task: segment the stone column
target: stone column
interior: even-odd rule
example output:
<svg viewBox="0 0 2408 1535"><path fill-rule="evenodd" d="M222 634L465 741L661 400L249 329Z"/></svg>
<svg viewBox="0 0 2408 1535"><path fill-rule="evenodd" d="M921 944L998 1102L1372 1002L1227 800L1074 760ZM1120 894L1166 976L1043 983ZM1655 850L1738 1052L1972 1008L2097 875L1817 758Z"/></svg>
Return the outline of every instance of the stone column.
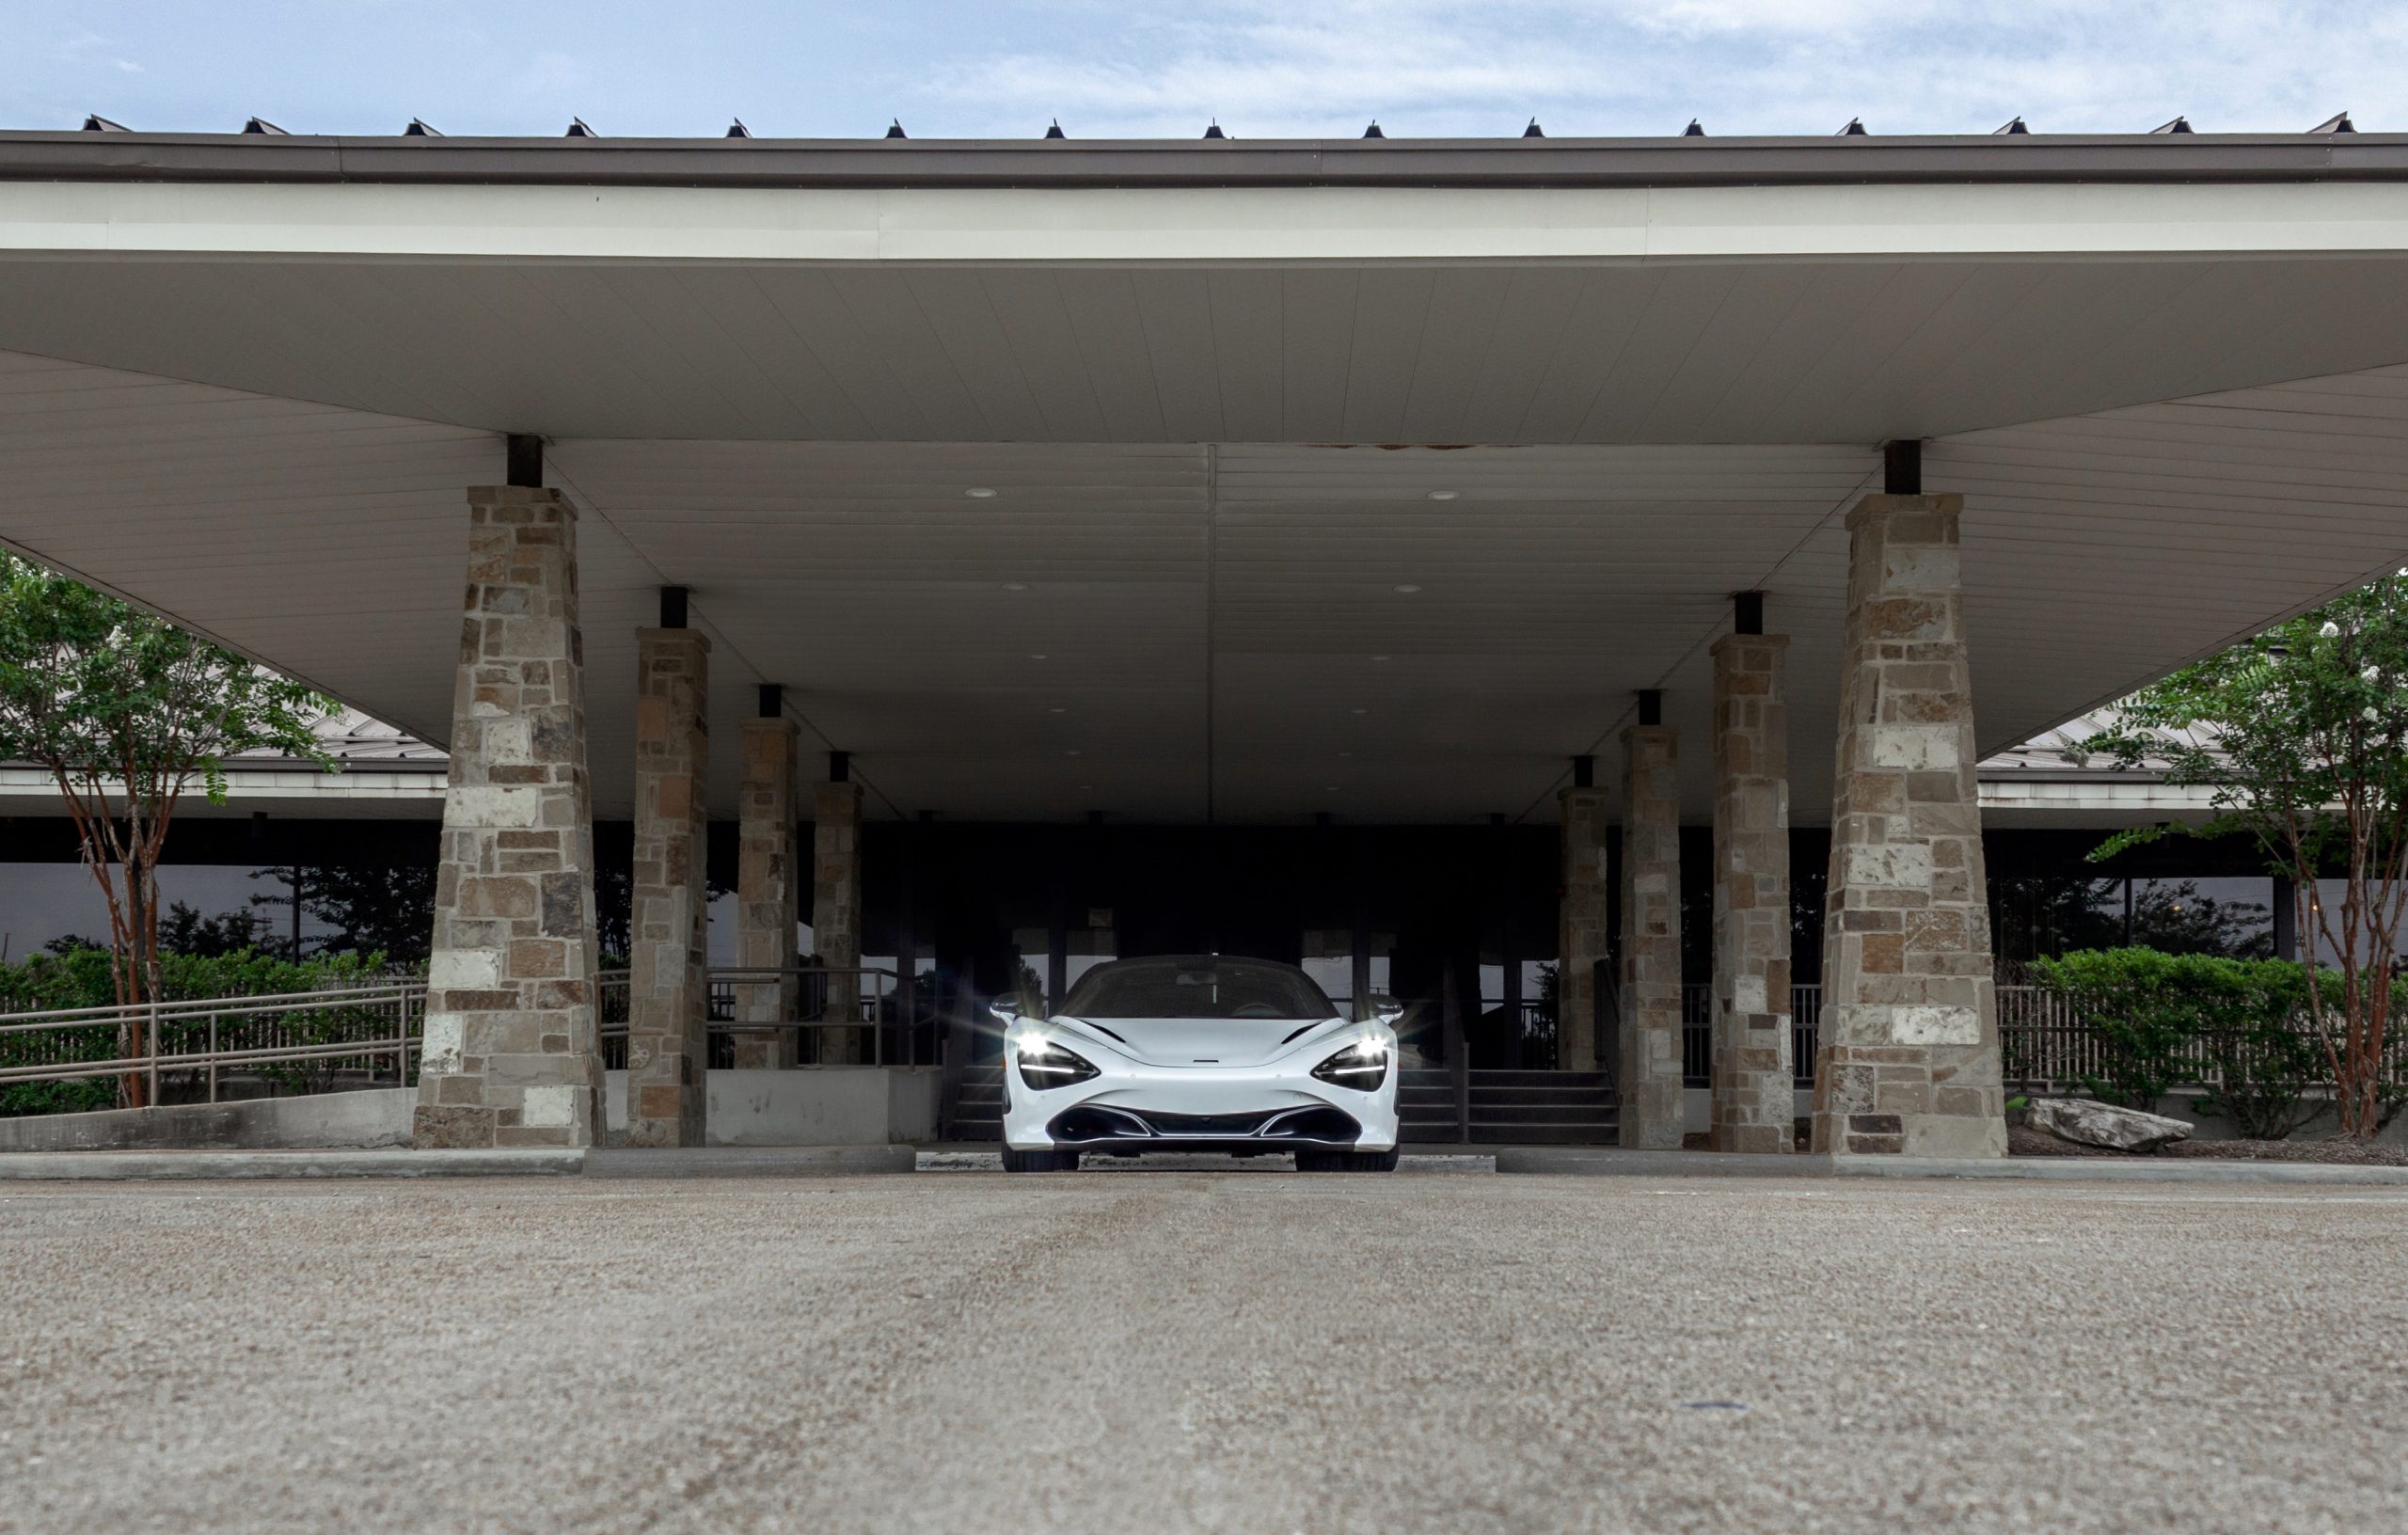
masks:
<svg viewBox="0 0 2408 1535"><path fill-rule="evenodd" d="M1679 1147L1684 1131L1681 996L1681 937L1677 736L1673 728L1651 723L1624 731L1623 740L1625 768L1621 866L1622 942L1618 1047L1619 1142L1623 1147Z"/></svg>
<svg viewBox="0 0 2408 1535"><path fill-rule="evenodd" d="M1959 496L1869 495L1847 516L1851 544L1813 1133L1816 1152L1989 1157L2004 1155L2002 1080L1958 558Z"/></svg>
<svg viewBox="0 0 2408 1535"><path fill-rule="evenodd" d="M1560 792L1562 862L1556 1007L1559 1068L1576 1072L1601 1069L1597 1020L1597 966L1606 955L1609 869L1605 839L1608 824L1605 790L1579 784Z"/></svg>
<svg viewBox="0 0 2408 1535"><path fill-rule="evenodd" d="M594 996L595 953L591 819L578 608L576 512L556 490L511 486L469 489L469 549L434 925L422 1063L412 1135L420 1147L587 1147L600 1140L605 1124Z"/></svg>
<svg viewBox="0 0 2408 1535"><path fill-rule="evenodd" d="M766 713L745 721L742 728L737 900L737 962L744 967L791 970L797 966L798 881L797 774L799 763L799 731L793 720ZM795 1021L800 992L799 979L790 974L777 983L740 985L735 990L736 1018L740 1021ZM735 1063L738 1068L783 1068L798 1064L798 1032L788 1029L735 1035Z"/></svg>
<svg viewBox="0 0 2408 1535"><path fill-rule="evenodd" d="M1737 632L1713 646L1716 762L1712 1111L1709 1145L1717 1150L1785 1154L1794 1148L1794 1059L1792 1037L1787 714L1783 685L1784 637Z"/></svg>
<svg viewBox="0 0 2408 1535"><path fill-rule="evenodd" d="M705 1145L707 992L706 830L708 639L697 630L680 627L638 629L637 765L633 839L626 1144L640 1147Z"/></svg>
<svg viewBox="0 0 2408 1535"><path fill-rule="evenodd" d="M839 971L859 967L862 956L860 831L862 817L862 791L859 783L842 780L819 784L815 796L813 913L812 924L816 952L821 964ZM859 1063L868 1058L860 1029L821 1029L819 1060L824 1065ZM848 1021L859 1018L859 976L838 974L829 979L822 1021Z"/></svg>

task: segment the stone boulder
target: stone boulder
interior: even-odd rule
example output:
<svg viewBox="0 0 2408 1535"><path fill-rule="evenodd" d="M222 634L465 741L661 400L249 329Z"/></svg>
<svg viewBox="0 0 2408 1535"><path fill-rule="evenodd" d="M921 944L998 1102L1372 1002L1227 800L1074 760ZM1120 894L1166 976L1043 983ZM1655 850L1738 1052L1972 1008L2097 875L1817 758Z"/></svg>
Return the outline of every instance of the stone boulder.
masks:
<svg viewBox="0 0 2408 1535"><path fill-rule="evenodd" d="M2027 1125L2076 1144L2129 1152L2150 1152L2171 1142L2189 1138L2195 1126L2178 1119L2086 1100L2036 1099L2029 1104Z"/></svg>

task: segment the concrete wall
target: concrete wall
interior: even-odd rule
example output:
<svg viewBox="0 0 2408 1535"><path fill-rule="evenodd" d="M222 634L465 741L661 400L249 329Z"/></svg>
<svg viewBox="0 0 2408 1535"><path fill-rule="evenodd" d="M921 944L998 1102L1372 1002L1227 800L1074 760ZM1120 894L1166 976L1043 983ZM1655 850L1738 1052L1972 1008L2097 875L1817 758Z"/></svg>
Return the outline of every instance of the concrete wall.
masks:
<svg viewBox="0 0 2408 1535"><path fill-rule="evenodd" d="M0 1118L0 1151L100 1149L267 1149L407 1146L416 1090L388 1088L217 1103Z"/></svg>
<svg viewBox="0 0 2408 1535"><path fill-rule="evenodd" d="M2222 1140L2238 1138L2239 1131L2230 1120L2198 1113L2197 1094L2194 1092L2170 1096L2160 1100L2154 1112L2194 1124L2194 1139ZM1707 1089L1684 1088L1685 1133L1703 1134L1710 1129L1711 1097ZM2336 1122L2329 1111L2295 1133L2290 1139L2303 1143L2330 1139L2336 1134ZM2401 1114L2378 1139L2385 1144L2408 1144L2408 1113ZM1795 1091L1795 1114L1803 1119L1811 1113L1811 1090ZM2010 1097L2020 1096L2020 1089L2010 1091ZM2048 1096L2080 1096L2061 1093Z"/></svg>
<svg viewBox="0 0 2408 1535"><path fill-rule="evenodd" d="M828 1067L789 1069L721 1069L707 1072L707 1146L810 1146L897 1144L936 1139L941 1077L936 1068ZM625 1126L625 1072L612 1071L607 1099L613 1135Z"/></svg>

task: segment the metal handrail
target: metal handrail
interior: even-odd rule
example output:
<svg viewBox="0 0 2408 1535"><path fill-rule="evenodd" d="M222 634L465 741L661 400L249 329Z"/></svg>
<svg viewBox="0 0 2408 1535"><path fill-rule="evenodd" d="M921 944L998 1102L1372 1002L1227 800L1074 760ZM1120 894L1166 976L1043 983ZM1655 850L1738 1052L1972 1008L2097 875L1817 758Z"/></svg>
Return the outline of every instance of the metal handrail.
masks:
<svg viewBox="0 0 2408 1535"><path fill-rule="evenodd" d="M0 1013L0 1038L23 1039L108 1028L144 1048L103 1057L0 1065L0 1084L74 1081L132 1074L149 1078L150 1102L160 1102L159 1080L163 1071L204 1071L209 1103L217 1101L222 1069L316 1061L391 1058L395 1080L406 1084L412 1057L420 1054L429 983L415 979L370 986L332 987L304 991ZM377 1032L348 1039L225 1047L220 1031L230 1022L298 1023L324 1015L367 1009L388 1010ZM865 1002L873 1013L900 989L897 971L887 967L795 967L731 966L709 968L706 981L713 986L761 984L787 977L877 976ZM884 1022L873 1019L707 1020L706 1029L719 1034L793 1029L868 1029L873 1031L873 1064L882 1065ZM206 1049L165 1048L168 1032L206 1024ZM597 1010L604 992L626 987L631 973L623 969L596 973ZM598 1033L607 1038L626 1035L626 1022L597 1022ZM918 1065L915 1037L905 1064Z"/></svg>

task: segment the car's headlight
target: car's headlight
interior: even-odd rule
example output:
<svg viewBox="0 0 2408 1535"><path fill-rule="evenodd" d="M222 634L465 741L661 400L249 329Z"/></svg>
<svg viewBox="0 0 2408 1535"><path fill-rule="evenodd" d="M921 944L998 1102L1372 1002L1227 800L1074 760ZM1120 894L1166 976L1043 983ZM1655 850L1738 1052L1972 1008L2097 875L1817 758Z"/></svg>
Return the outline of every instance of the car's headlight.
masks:
<svg viewBox="0 0 2408 1535"><path fill-rule="evenodd" d="M1330 1056L1313 1068L1310 1074L1316 1080L1359 1091L1375 1091L1384 1084L1390 1064L1390 1052L1385 1041L1376 1037L1366 1037Z"/></svg>
<svg viewBox="0 0 2408 1535"><path fill-rule="evenodd" d="M1024 1037L1015 1042L1015 1055L1021 1079L1030 1089L1043 1091L1075 1084L1099 1076L1099 1068L1084 1058L1063 1047L1042 1037Z"/></svg>

